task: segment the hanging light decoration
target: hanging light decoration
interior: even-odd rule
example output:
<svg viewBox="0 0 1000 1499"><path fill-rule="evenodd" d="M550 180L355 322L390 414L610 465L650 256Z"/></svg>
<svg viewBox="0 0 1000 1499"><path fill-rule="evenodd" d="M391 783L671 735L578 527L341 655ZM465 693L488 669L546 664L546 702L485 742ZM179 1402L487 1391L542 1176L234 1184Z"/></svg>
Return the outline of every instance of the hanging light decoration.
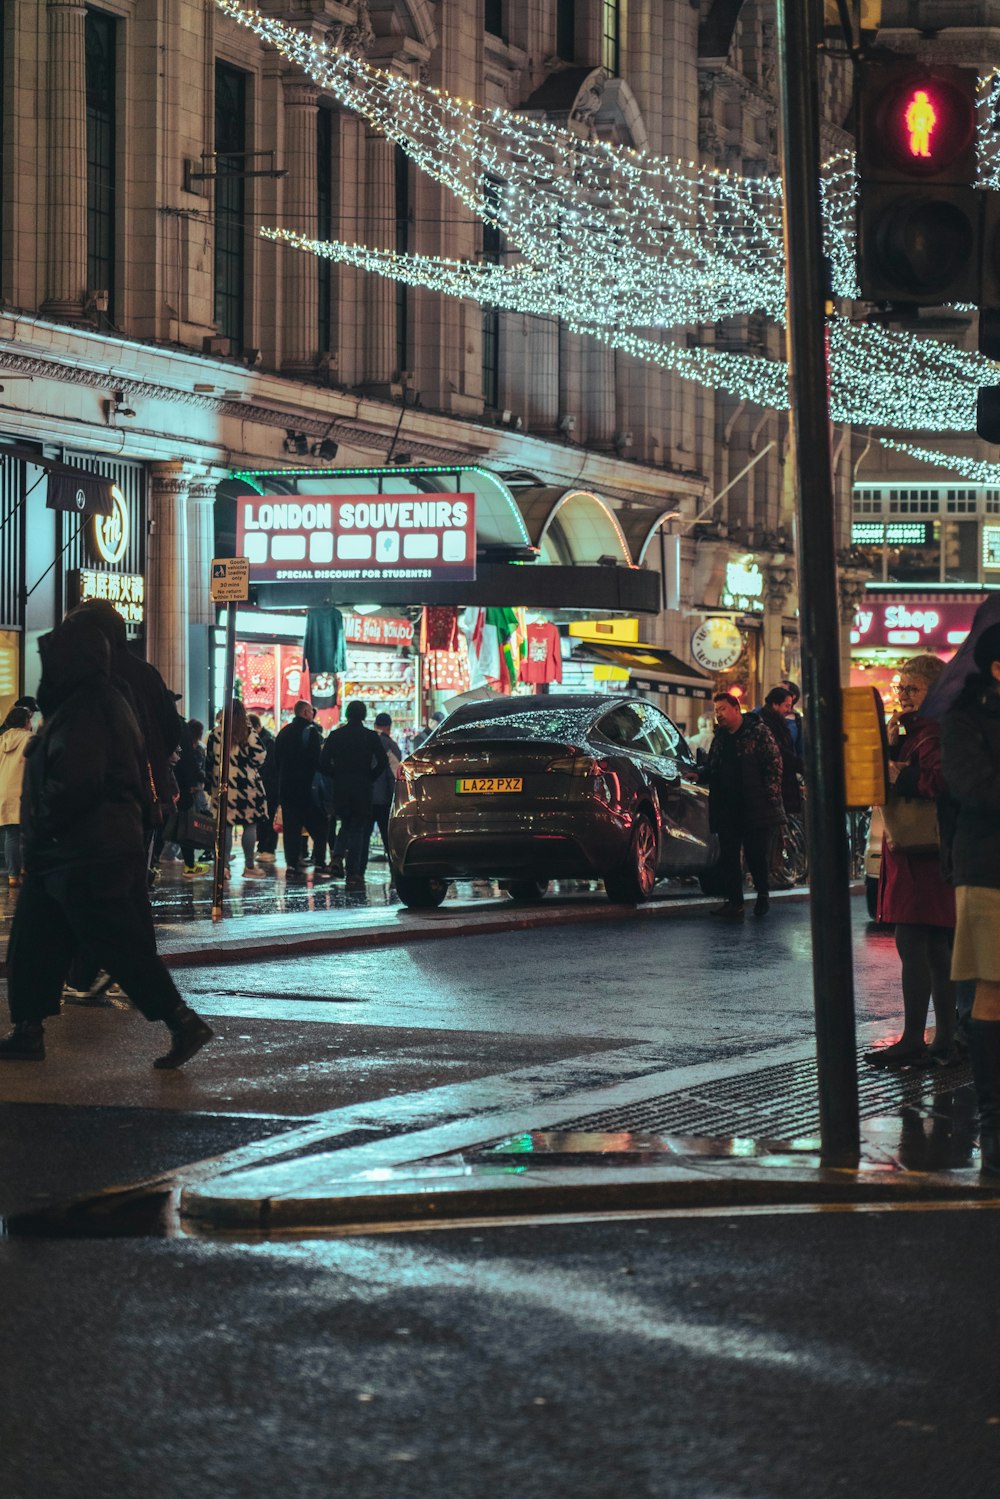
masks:
<svg viewBox="0 0 1000 1499"><path fill-rule="evenodd" d="M319 241L286 229L262 228L264 238L407 284L509 311L561 319L569 329L698 383L774 409L788 408L787 367L778 357L688 344L689 328L750 316L778 326L785 319L785 275L779 180L755 178L614 146L502 108L483 108L339 52L307 32L232 0L216 0L217 7L274 47L330 94L397 143L425 174L446 187L479 218L501 229L515 262L504 266L381 250L342 241ZM978 354L915 335L854 322L848 314L829 318L831 413L836 422L920 432L973 432L977 388L994 382L994 366ZM835 295L847 303L857 297L854 226L857 185L853 153L843 152L824 163L822 182L826 244ZM958 460L912 443L888 444L919 458L957 468ZM1000 186L1000 152L983 150L982 182ZM1000 467L969 459L961 471L975 469L982 482L1000 483ZM983 86L984 109L1000 109L1000 87L995 76Z"/></svg>

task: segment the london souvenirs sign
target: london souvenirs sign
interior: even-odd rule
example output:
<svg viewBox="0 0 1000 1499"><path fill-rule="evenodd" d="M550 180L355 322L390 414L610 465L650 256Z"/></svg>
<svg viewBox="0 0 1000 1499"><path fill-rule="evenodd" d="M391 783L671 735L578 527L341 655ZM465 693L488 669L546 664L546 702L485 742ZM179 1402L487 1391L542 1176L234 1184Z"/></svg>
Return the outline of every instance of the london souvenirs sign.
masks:
<svg viewBox="0 0 1000 1499"><path fill-rule="evenodd" d="M475 494L468 493L428 495L354 495L282 497L242 496L237 499L237 552L249 560L251 583L312 581L395 580L462 582L476 579Z"/></svg>

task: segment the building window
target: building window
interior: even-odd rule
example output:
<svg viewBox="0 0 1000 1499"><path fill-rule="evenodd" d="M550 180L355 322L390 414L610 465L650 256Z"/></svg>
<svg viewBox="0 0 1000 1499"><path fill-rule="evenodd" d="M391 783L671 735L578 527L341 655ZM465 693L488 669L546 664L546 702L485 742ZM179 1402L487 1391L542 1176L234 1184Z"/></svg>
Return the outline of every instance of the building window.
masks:
<svg viewBox="0 0 1000 1499"><path fill-rule="evenodd" d="M619 74L620 56L620 0L602 0L602 66L611 74L615 75Z"/></svg>
<svg viewBox="0 0 1000 1499"><path fill-rule="evenodd" d="M222 335L231 341L232 352L240 353L244 346L244 314L246 263L245 231L246 181L244 176L246 144L246 74L217 62L215 73L215 150L216 154L215 205L215 320Z"/></svg>
<svg viewBox="0 0 1000 1499"><path fill-rule="evenodd" d="M484 0L484 22L486 32L498 36L503 36L503 0Z"/></svg>
<svg viewBox="0 0 1000 1499"><path fill-rule="evenodd" d="M576 52L576 0L557 0L556 25L556 54L565 61L574 61Z"/></svg>
<svg viewBox="0 0 1000 1499"><path fill-rule="evenodd" d="M398 254L405 255L409 252L411 207L410 192L410 160L398 144L395 149L395 249ZM410 304L409 289L402 281L397 281L395 294L396 308L396 366L399 379L403 379L404 372L410 368L409 349L409 322Z"/></svg>
<svg viewBox="0 0 1000 1499"><path fill-rule="evenodd" d="M87 290L107 292L107 317L113 319L115 286L115 147L116 103L116 20L101 12L88 10L85 19L86 125L87 167Z"/></svg>
<svg viewBox="0 0 1000 1499"><path fill-rule="evenodd" d="M322 241L330 241L333 237L333 116L329 109L321 107L317 112L317 238ZM321 355L332 350L332 263L326 256L319 256L318 262L318 350Z"/></svg>
<svg viewBox="0 0 1000 1499"><path fill-rule="evenodd" d="M496 408L500 405L500 311L494 307L486 307L483 313L482 336L482 383L484 402L487 407ZM483 262L490 264L501 264L504 248L503 234L498 225L487 219L483 221ZM498 206L503 185L499 179L487 178L484 183L484 194L487 206Z"/></svg>

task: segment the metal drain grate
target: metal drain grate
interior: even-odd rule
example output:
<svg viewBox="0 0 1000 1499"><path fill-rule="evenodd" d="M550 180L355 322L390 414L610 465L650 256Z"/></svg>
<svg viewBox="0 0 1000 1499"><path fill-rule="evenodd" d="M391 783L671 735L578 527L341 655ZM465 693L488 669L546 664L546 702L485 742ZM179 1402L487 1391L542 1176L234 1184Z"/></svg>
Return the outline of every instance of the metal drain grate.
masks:
<svg viewBox="0 0 1000 1499"><path fill-rule="evenodd" d="M820 1133L816 1065L814 1060L777 1065L738 1077L726 1078L622 1107L608 1109L547 1126L549 1130L561 1132L629 1132L637 1134L788 1140ZM863 1067L859 1079L860 1118L869 1119L898 1112L901 1107L925 1103L934 1097L972 1083L970 1069L965 1065L930 1072L910 1070L900 1073L875 1072Z"/></svg>

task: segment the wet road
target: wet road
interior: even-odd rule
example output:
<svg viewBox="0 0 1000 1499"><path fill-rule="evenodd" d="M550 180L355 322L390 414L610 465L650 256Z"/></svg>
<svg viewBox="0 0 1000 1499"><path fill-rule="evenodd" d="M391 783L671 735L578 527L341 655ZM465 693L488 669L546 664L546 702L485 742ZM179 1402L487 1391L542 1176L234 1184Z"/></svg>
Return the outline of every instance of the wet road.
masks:
<svg viewBox="0 0 1000 1499"><path fill-rule="evenodd" d="M6 1499L81 1499L95 1493L152 1499L189 1495L375 1499L622 1499L925 1499L995 1499L1000 1462L1000 1315L995 1289L998 1219L994 1212L812 1212L484 1228L247 1246L222 1243L0 1241L5 1314L0 1319L1 1486Z"/></svg>
<svg viewBox="0 0 1000 1499"><path fill-rule="evenodd" d="M376 1101L412 1118L424 1111L438 1117L485 1105L528 1072L517 1098L527 1103L557 1074L562 1095L669 1068L721 1062L810 1038L813 1025L807 906L777 907L767 922L721 928L703 917L662 924L617 923L423 943L413 947L180 971L177 977L186 998L210 1019L218 1038L180 1074L156 1073L149 1067L161 1037L132 1010L68 1008L47 1026L48 1057L44 1064L7 1064L0 1069L0 1214L10 1214L185 1164L338 1110ZM858 900L856 940L860 1018L892 1017L897 1009L898 967L891 938L868 932ZM63 1141L85 1139L90 1147L66 1150ZM547 1107L539 1126L559 1116Z"/></svg>

